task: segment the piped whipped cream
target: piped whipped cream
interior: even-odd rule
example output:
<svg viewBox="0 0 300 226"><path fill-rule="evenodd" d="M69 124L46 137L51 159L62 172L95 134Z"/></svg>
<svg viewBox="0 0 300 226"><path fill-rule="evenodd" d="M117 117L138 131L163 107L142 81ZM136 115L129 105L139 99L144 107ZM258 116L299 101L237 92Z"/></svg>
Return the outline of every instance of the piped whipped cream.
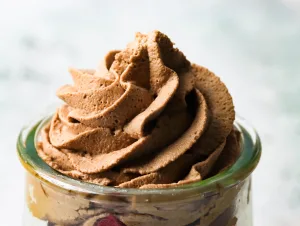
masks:
<svg viewBox="0 0 300 226"><path fill-rule="evenodd" d="M232 99L226 87L215 74L203 67L189 62L183 54L173 44L167 36L158 31L153 31L146 35L137 33L134 41L128 44L124 50L109 52L96 70L68 69L75 84L62 86L57 92L57 96L66 103L58 108L51 121L42 131L42 140L37 150L40 157L53 168L68 176L89 182L104 185L131 188L163 188L172 187L204 179L215 174L234 163L239 154L239 135L233 126L235 115Z"/></svg>

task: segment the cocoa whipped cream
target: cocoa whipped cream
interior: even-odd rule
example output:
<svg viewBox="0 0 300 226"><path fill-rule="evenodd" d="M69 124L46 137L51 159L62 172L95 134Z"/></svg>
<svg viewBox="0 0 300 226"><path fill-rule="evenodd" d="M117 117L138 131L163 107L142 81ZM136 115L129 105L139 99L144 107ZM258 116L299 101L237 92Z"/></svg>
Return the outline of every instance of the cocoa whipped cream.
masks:
<svg viewBox="0 0 300 226"><path fill-rule="evenodd" d="M173 44L167 36L158 31L154 31L146 35L137 33L134 41L128 44L124 50L109 52L96 70L89 70L69 69L75 85L66 85L57 90L57 96L66 103L58 108L50 124L42 130L42 140L37 150L40 157L53 168L68 176L78 179L97 184L127 188L161 188L172 187L204 179L215 174L234 163L239 153L238 133L233 128L235 114L232 99L226 87L217 76L202 66L190 63L182 53Z"/></svg>

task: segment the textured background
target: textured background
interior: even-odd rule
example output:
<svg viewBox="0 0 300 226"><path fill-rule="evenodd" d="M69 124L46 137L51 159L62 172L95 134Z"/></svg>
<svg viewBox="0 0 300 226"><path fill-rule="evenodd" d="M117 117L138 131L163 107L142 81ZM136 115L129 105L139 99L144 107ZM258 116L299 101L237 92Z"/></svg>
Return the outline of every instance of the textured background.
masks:
<svg viewBox="0 0 300 226"><path fill-rule="evenodd" d="M67 72L67 66L76 66L80 68L95 67L104 54L110 49L123 47L128 41L133 39L135 31L147 32L153 29L158 29L169 35L190 60L206 66L219 75L228 86L234 98L237 112L254 124L261 136L263 144L263 155L260 165L254 174L254 218L255 226L300 226L300 152L297 144L300 140L300 0L265 0L155 1L38 1L0 1L0 138L1 142L0 173L0 206L1 226L21 225L21 216L23 205L23 181L24 171L18 161L15 148L17 134L23 125L40 114L52 103L56 101L55 91L60 85L71 81Z"/></svg>

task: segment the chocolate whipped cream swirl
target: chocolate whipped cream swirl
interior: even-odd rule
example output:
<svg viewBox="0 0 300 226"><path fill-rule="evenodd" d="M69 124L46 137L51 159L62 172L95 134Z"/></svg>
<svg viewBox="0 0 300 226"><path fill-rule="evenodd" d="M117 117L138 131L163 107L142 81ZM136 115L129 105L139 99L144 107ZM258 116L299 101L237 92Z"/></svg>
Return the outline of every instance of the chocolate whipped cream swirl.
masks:
<svg viewBox="0 0 300 226"><path fill-rule="evenodd" d="M66 103L58 108L50 123L42 132L42 141L39 146L38 153L43 160L55 169L71 177L86 181L103 185L138 188L159 188L170 187L203 179L232 164L238 155L238 147L237 136L233 129L233 123L235 115L232 99L227 89L220 79L207 69L195 64L191 64L179 50L173 47L173 44L167 36L157 31L145 35L138 33L134 41L128 44L124 50L109 52L96 70L85 70L69 69L75 84L62 86L57 92L58 97Z"/></svg>

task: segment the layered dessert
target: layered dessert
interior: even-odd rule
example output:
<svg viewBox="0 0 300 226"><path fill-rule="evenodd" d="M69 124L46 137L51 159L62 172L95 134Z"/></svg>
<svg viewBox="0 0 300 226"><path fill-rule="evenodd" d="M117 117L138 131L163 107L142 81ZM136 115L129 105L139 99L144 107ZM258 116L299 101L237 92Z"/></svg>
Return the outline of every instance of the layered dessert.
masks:
<svg viewBox="0 0 300 226"><path fill-rule="evenodd" d="M62 174L74 179L98 185L120 188L147 190L163 189L174 189L207 179L229 168L240 156L240 132L234 128L235 113L232 98L223 82L213 73L201 66L188 61L183 53L177 49L166 35L158 31L154 31L147 34L137 33L134 41L128 44L125 49L110 51L95 70L69 68L74 84L61 87L57 92L57 96L65 102L57 109L50 122L45 125L40 132L40 137L36 150L41 159L54 169ZM242 191L249 191L249 180L214 195L189 199L182 202L165 200L161 204L132 202L132 200L100 197L93 195L81 197L71 192L62 192L29 176L28 206L33 215L40 219L47 221L49 225L83 225L87 226L114 225L227 225L232 226L237 223L235 200Z"/></svg>

